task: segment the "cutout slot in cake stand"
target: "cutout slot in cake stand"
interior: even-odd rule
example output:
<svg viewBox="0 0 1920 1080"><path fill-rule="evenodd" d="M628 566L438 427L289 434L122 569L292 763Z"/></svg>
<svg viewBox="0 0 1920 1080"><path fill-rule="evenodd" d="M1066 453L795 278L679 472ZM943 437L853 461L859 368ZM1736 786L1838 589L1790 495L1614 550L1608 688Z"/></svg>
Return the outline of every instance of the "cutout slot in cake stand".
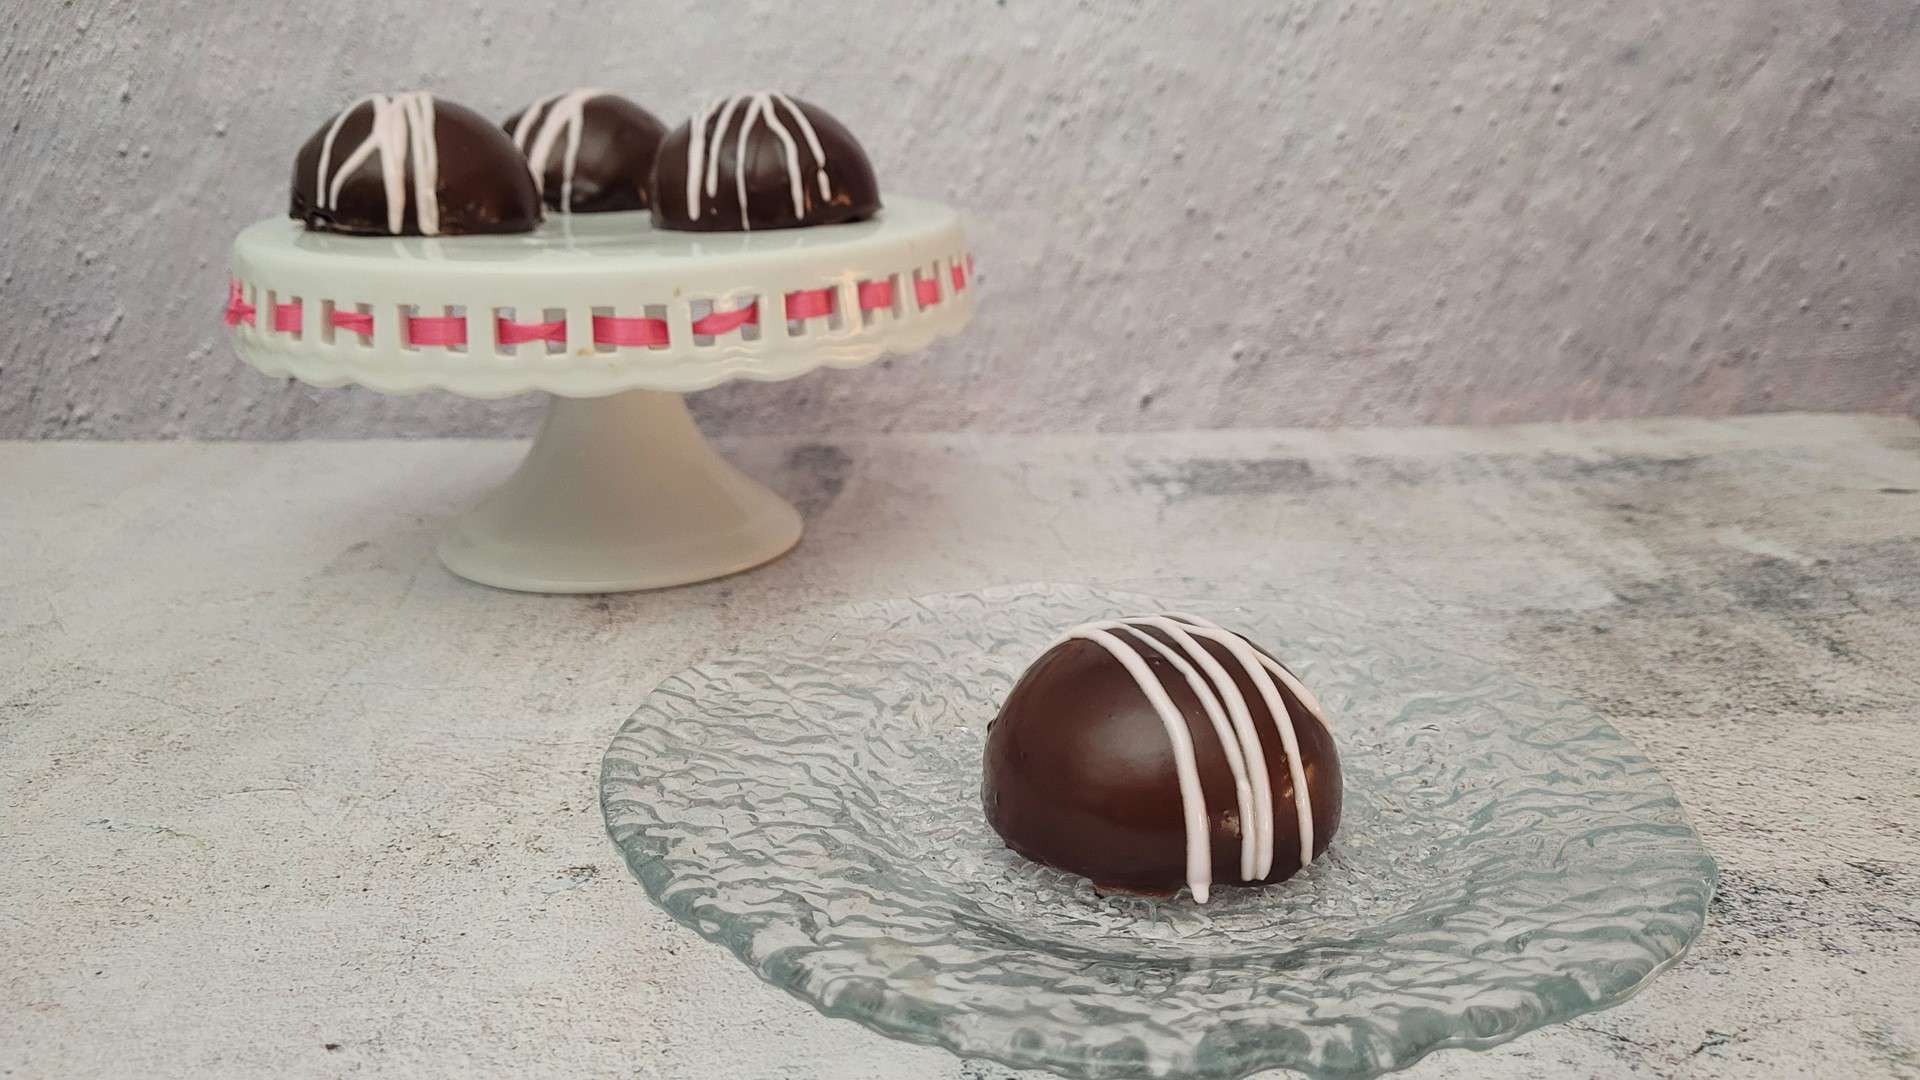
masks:
<svg viewBox="0 0 1920 1080"><path fill-rule="evenodd" d="M240 356L264 372L327 387L356 383L387 394L439 389L483 399L541 390L553 396L533 447L513 477L454 523L438 548L443 564L463 577L494 586L537 592L601 592L663 587L739 572L775 558L797 542L803 525L794 507L726 462L703 438L680 395L738 378L768 381L797 377L821 366L856 367L887 353L914 352L965 324L974 309L972 262L957 213L925 200L894 199L877 219L854 224L755 233L691 234L653 230L643 213L555 216L532 235L368 238L311 233L292 220L266 220L245 230L235 242L227 318Z"/></svg>

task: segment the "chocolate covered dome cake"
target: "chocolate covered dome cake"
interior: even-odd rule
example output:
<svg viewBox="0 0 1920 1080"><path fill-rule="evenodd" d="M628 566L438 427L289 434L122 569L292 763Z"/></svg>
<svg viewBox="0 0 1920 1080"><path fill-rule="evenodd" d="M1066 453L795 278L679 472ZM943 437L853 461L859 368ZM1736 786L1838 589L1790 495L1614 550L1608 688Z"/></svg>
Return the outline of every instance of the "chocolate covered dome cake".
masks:
<svg viewBox="0 0 1920 1080"><path fill-rule="evenodd" d="M1102 889L1170 896L1184 884L1204 904L1214 883L1272 884L1289 878L1326 849L1339 824L1342 790L1338 754L1318 702L1286 666L1239 635L1191 615L1165 615L1088 623L1068 631L1022 675L988 729L982 792L988 821L1011 849L1035 861L1089 878Z"/></svg>
<svg viewBox="0 0 1920 1080"><path fill-rule="evenodd" d="M538 100L507 120L504 126L516 146L525 153L546 206L564 213L587 213L644 209L649 205L648 188L655 157L667 129L655 116L630 100L603 90L583 88L561 92Z"/></svg>
<svg viewBox="0 0 1920 1080"><path fill-rule="evenodd" d="M345 109L314 133L297 154L293 172L290 215L313 230L362 235L448 235L528 232L543 218L539 196L523 155L501 129L472 110L423 92L369 95Z"/></svg>
<svg viewBox="0 0 1920 1080"><path fill-rule="evenodd" d="M653 222L661 228L697 231L739 231L786 228L856 221L872 216L882 206L872 167L859 142L834 118L821 109L779 93L763 92L720 99L706 106L665 138L655 162L651 190Z"/></svg>

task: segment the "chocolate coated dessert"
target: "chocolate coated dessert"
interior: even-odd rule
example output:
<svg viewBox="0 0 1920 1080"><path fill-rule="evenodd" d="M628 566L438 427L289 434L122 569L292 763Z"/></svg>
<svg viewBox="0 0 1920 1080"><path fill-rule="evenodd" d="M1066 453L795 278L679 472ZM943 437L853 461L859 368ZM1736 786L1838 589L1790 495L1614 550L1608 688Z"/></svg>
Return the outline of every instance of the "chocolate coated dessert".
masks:
<svg viewBox="0 0 1920 1080"><path fill-rule="evenodd" d="M523 155L502 130L472 110L423 92L368 95L320 127L299 151L293 170L290 215L313 230L363 235L446 235L528 232L543 218L539 196Z"/></svg>
<svg viewBox="0 0 1920 1080"><path fill-rule="evenodd" d="M988 729L982 792L987 819L1011 849L1038 862L1090 878L1101 889L1170 895L1184 885L1204 904L1212 883L1272 884L1292 876L1326 848L1339 824L1342 788L1337 750L1317 700L1284 665L1240 636L1194 616L1170 615L1097 622L1071 629L1023 674Z"/></svg>
<svg viewBox="0 0 1920 1080"><path fill-rule="evenodd" d="M819 108L778 93L764 92L722 99L709 104L664 139L654 166L651 195L654 223L661 228L696 231L738 231L795 227L856 221L872 216L882 206L872 167L862 147L838 121Z"/></svg>
<svg viewBox="0 0 1920 1080"><path fill-rule="evenodd" d="M503 126L527 158L546 206L566 214L646 209L648 205L648 187L655 157L667 129L654 115L626 98L605 91L585 88L560 92L537 101L507 120Z"/></svg>

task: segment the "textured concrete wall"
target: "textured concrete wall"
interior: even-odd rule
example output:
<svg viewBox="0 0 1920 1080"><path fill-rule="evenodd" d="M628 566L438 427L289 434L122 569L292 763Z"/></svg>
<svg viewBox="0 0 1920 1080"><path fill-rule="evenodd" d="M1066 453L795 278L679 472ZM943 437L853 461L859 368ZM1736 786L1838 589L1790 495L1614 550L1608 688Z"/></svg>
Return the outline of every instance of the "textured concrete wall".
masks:
<svg viewBox="0 0 1920 1080"><path fill-rule="evenodd" d="M283 436L524 431L539 402L475 403L435 394L404 400L276 383L239 366L215 324L229 239L243 223L280 210L292 150L330 111L365 89L423 86L499 115L550 88L588 80L623 88L667 116L718 90L778 84L830 107L864 138L890 190L947 197L973 211L988 305L975 330L929 355L777 385L730 386L696 398L711 427L738 432L969 428L1018 430L1495 420L1808 408L1920 412L1920 9L1909 0L1617 0L1591 3L1391 2L1044 4L1031 0L598 5L390 4L369 0L300 5L14 0L0 34L0 436Z"/></svg>

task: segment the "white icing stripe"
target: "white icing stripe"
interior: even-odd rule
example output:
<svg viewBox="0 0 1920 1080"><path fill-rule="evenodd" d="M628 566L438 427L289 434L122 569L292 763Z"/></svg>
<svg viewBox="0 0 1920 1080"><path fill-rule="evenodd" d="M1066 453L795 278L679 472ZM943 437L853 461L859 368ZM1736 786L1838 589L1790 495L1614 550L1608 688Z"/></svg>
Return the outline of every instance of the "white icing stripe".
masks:
<svg viewBox="0 0 1920 1080"><path fill-rule="evenodd" d="M1183 675L1203 707L1225 752L1234 783L1239 819L1242 824L1241 879L1252 879L1262 875L1257 872L1258 842L1250 825L1257 819L1244 749L1241 739L1213 687L1180 653L1138 627L1116 622L1108 625L1121 629L1161 654Z"/></svg>
<svg viewBox="0 0 1920 1080"><path fill-rule="evenodd" d="M718 103L714 102L701 107L690 120L690 137L688 154L687 195L687 206L690 220L697 221L700 216L702 199L700 190L701 168L706 152L706 133L707 121L711 111Z"/></svg>
<svg viewBox="0 0 1920 1080"><path fill-rule="evenodd" d="M1260 659L1260 653L1243 639L1229 631L1195 626L1193 632L1222 644L1241 662L1267 705L1283 744L1294 789L1295 806L1301 846L1301 868L1307 867L1313 856L1313 819L1306 779L1293 723L1283 697Z"/></svg>
<svg viewBox="0 0 1920 1080"><path fill-rule="evenodd" d="M411 136L417 219L422 233L430 236L439 234L437 130L434 99L426 93L410 96L407 102L407 129ZM395 220L394 232L400 228L389 206L390 220Z"/></svg>
<svg viewBox="0 0 1920 1080"><path fill-rule="evenodd" d="M1232 730L1218 732L1222 746L1229 756L1256 764L1251 773L1252 806L1241 805L1240 828L1242 840L1242 880L1258 880L1272 871L1274 824L1271 784L1263 749L1244 698L1232 678L1211 653L1187 632L1193 628L1167 617L1137 617L1121 622L1090 624L1098 626L1148 626L1162 630L1203 666L1223 697L1232 718ZM1135 629L1134 635L1158 642Z"/></svg>
<svg viewBox="0 0 1920 1080"><path fill-rule="evenodd" d="M518 119L510 132L516 147L524 153L528 148L528 141L538 128L538 121L543 111L566 92L563 91L540 99L528 106Z"/></svg>
<svg viewBox="0 0 1920 1080"><path fill-rule="evenodd" d="M516 127L515 141L518 146L533 132L530 142L521 147L526 151L537 187L544 197L545 174L555 147L564 138L562 150L560 212L567 213L572 211L572 194L584 125L584 107L589 101L604 95L606 91L593 88L580 88L549 97L529 108ZM536 126L533 119L536 109L542 113Z"/></svg>
<svg viewBox="0 0 1920 1080"><path fill-rule="evenodd" d="M703 199L716 196L724 141L737 111L741 116L737 135L733 142L736 201L743 230L751 228L747 208L746 173L747 149L751 128L760 121L784 144L784 160L795 216L804 218L806 207L804 172L796 140L777 112L776 103L785 109L794 122L813 159L817 187L823 200L831 198L826 154L817 132L798 105L786 96L771 91L739 95L710 103L697 110L690 119L686 185L688 219L698 221L702 215ZM715 109L720 111L709 125Z"/></svg>
<svg viewBox="0 0 1920 1080"><path fill-rule="evenodd" d="M345 182L358 167L380 148L376 140L377 127L371 127L368 135L342 162L336 170L330 183L322 189L323 209L335 209ZM383 106L383 99L376 95L373 101L377 122L378 112Z"/></svg>
<svg viewBox="0 0 1920 1080"><path fill-rule="evenodd" d="M577 173L578 159L584 131L584 121L583 112L576 112L576 119L568 126L566 143L562 165L563 184L560 205L563 212L571 212L573 200L573 190Z"/></svg>
<svg viewBox="0 0 1920 1080"><path fill-rule="evenodd" d="M1313 859L1314 820L1294 722L1275 677L1326 727L1320 704L1292 673L1237 635L1205 619L1178 613L1089 623L1069 629L1059 640L1085 639L1099 643L1122 662L1168 728L1181 788L1187 840L1188 884L1198 902L1205 903L1211 883L1211 839L1191 736L1161 681L1141 655L1108 631L1122 629L1164 657L1185 677L1214 728L1232 771L1240 814L1242 880L1258 880L1272 873L1275 816L1265 754L1245 699L1229 672L1197 638L1218 642L1233 656L1266 705L1284 749L1293 788L1302 869ZM1159 629L1186 653L1186 658L1142 628Z"/></svg>
<svg viewBox="0 0 1920 1080"><path fill-rule="evenodd" d="M1254 872L1243 876L1249 879L1264 878L1272 869L1274 843L1274 821L1272 787L1262 746L1248 706L1236 683L1221 664L1188 632L1190 627L1166 615L1133 620L1163 629L1197 660L1220 688L1227 701L1242 752L1246 759L1259 765L1252 773L1254 812L1251 818L1243 817L1243 841L1250 836L1255 846Z"/></svg>
<svg viewBox="0 0 1920 1080"><path fill-rule="evenodd" d="M1197 902L1204 903L1208 900L1211 877L1210 843L1197 767L1187 722L1138 652L1111 634L1090 625L1070 632L1071 636L1092 641L1102 646L1127 669L1158 714L1174 748L1176 773L1181 792L1186 834L1186 857L1188 885Z"/></svg>
<svg viewBox="0 0 1920 1080"><path fill-rule="evenodd" d="M1331 731L1324 709L1315 695L1288 668L1262 653L1260 657L1263 666L1282 681L1295 695L1309 712L1326 730ZM1167 617L1182 620L1191 624L1223 632L1225 627L1204 618L1180 613L1167 613Z"/></svg>
<svg viewBox="0 0 1920 1080"><path fill-rule="evenodd" d="M774 93L773 98L785 107L802 133L816 163L816 175L821 198L828 201L831 197L831 186L825 167L826 155L815 130L803 111L785 94ZM793 167L798 172L797 160Z"/></svg>
<svg viewBox="0 0 1920 1080"><path fill-rule="evenodd" d="M760 113L769 128L783 144L785 151L785 161L795 218L805 216L805 198L797 143L784 125L778 120L771 96L767 96L760 108Z"/></svg>
<svg viewBox="0 0 1920 1080"><path fill-rule="evenodd" d="M320 209L331 209L335 200L329 197L328 172L333 151L339 132L350 114L362 105L372 100L372 95L360 99L336 115L323 140L317 167L315 190Z"/></svg>
<svg viewBox="0 0 1920 1080"><path fill-rule="evenodd" d="M386 197L389 233L400 233L408 200L408 163L411 158L416 220L422 235L439 234L437 134L433 96L424 92L389 95L372 94L338 114L323 143L315 191L320 210L335 210L345 184L362 164L377 153L380 159L381 178ZM372 107L372 116L368 134L328 177L336 137L348 115L364 105Z"/></svg>
<svg viewBox="0 0 1920 1080"><path fill-rule="evenodd" d="M755 118L763 109L761 100L757 96L751 100L739 126L739 133L736 140L735 163L737 203L740 209L742 231L751 231L745 208L747 203L746 174L745 165L748 139Z"/></svg>
<svg viewBox="0 0 1920 1080"><path fill-rule="evenodd" d="M717 149L722 143L733 116L742 99L735 97L724 102L714 124L712 135L708 143L708 161L706 166L705 195L712 198L717 192L720 157Z"/></svg>

